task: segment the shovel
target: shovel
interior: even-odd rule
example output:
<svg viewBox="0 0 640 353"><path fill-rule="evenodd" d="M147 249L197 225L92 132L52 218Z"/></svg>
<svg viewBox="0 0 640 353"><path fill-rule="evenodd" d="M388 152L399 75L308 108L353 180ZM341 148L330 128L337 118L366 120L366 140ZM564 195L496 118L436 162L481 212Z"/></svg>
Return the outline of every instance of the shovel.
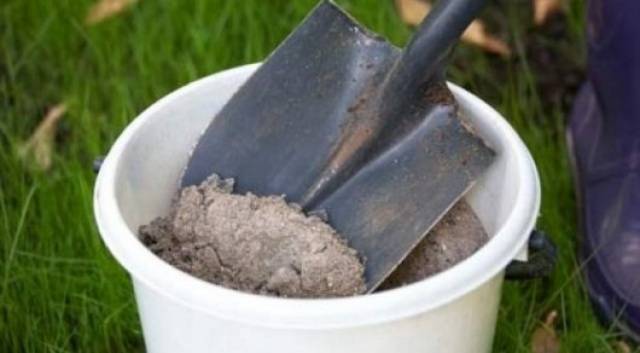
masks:
<svg viewBox="0 0 640 353"><path fill-rule="evenodd" d="M403 52L379 36L369 31L330 1L322 1L235 94L212 121L196 145L181 181L182 186L199 184L213 173L236 179L237 192L261 195L285 194L288 201L298 203L308 212L326 213L329 222L365 260L365 280L368 292L373 291L462 196L493 160L494 154L472 131L470 127L458 113L455 101L445 82L445 65L451 48L484 4L486 0L441 0L424 21Z"/></svg>

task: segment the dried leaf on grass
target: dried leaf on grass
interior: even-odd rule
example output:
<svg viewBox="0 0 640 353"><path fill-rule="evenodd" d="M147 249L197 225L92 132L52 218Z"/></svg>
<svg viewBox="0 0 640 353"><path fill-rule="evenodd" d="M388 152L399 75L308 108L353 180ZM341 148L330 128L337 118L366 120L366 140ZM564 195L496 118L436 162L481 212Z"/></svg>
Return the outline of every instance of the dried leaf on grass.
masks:
<svg viewBox="0 0 640 353"><path fill-rule="evenodd" d="M497 54L506 57L511 56L511 49L504 41L488 32L484 23L480 20L476 20L471 23L462 36L462 41L471 44L475 45L489 52ZM432 7L430 3L423 0L395 0L397 10L402 21L406 24L412 26L416 26L420 24L424 18L430 11Z"/></svg>
<svg viewBox="0 0 640 353"><path fill-rule="evenodd" d="M94 25L99 23L122 12L134 4L138 0L99 0L94 4L93 4L89 10L85 19L85 23L88 25Z"/></svg>
<svg viewBox="0 0 640 353"><path fill-rule="evenodd" d="M614 345L615 348L617 353L632 353L632 350L630 345L624 341L620 340L615 342Z"/></svg>
<svg viewBox="0 0 640 353"><path fill-rule="evenodd" d="M416 26L420 24L426 15L430 12L431 8L431 4L421 0L395 0L396 8L401 19L405 24L412 26Z"/></svg>
<svg viewBox="0 0 640 353"><path fill-rule="evenodd" d="M463 41L476 45L490 52L506 57L510 57L512 53L510 47L502 40L492 35L486 30L485 25L482 21L476 20L471 23L462 36Z"/></svg>
<svg viewBox="0 0 640 353"><path fill-rule="evenodd" d="M562 11L563 9L563 0L533 0L534 12L534 24L539 26L544 24L551 16Z"/></svg>
<svg viewBox="0 0 640 353"><path fill-rule="evenodd" d="M531 343L532 353L558 353L560 350L560 342L555 329L555 322L558 316L557 311L553 310L547 316L544 322L533 332Z"/></svg>
<svg viewBox="0 0 640 353"><path fill-rule="evenodd" d="M19 154L24 160L32 159L33 165L42 170L48 170L51 166L55 135L57 126L60 120L66 111L66 105L62 103L50 109L31 136L19 149Z"/></svg>

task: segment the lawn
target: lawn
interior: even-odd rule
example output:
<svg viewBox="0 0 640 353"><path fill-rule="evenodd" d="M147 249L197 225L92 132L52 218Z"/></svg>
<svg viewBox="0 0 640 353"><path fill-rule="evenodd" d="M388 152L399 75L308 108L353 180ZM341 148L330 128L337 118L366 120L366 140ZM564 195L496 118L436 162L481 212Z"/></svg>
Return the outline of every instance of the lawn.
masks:
<svg viewBox="0 0 640 353"><path fill-rule="evenodd" d="M167 93L188 82L226 68L261 60L292 30L317 0L254 0L142 1L118 16L94 26L86 26L83 19L92 0L2 0L0 7L0 352L141 352L144 346L129 279L102 244L93 221L92 190L95 177L91 169L93 158L106 153L122 129L143 109ZM558 267L549 279L505 285L495 344L495 352L531 352L531 335L550 310L558 311L557 332L564 352L617 352L614 344L619 338L614 330L599 326L584 292L575 251L577 239L574 197L565 147L563 130L571 97L580 79L585 50L583 30L584 0L570 1L566 14L540 29L532 26L530 2L522 0L497 0L484 15L491 30L505 37L513 49L513 56L507 60L463 44L457 49L449 78L478 94L502 112L519 132L534 155L542 179L543 205L538 226L552 236L560 250ZM68 108L56 134L52 168L41 172L31 158L21 158L18 152L49 108L64 101ZM412 31L399 20L391 1L369 0L337 1L367 25L402 46Z"/></svg>

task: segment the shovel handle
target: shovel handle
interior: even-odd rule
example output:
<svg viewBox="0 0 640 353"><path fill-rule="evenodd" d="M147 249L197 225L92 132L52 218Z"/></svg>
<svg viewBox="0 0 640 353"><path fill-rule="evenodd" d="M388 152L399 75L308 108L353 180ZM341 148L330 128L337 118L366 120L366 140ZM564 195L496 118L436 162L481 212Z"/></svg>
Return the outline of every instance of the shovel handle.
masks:
<svg viewBox="0 0 640 353"><path fill-rule="evenodd" d="M421 86L433 80L444 80L444 72L446 60L451 49L469 25L477 16L488 0L440 0L423 21L407 46L404 51L387 83L392 92L404 91L405 95L409 96L418 92Z"/></svg>

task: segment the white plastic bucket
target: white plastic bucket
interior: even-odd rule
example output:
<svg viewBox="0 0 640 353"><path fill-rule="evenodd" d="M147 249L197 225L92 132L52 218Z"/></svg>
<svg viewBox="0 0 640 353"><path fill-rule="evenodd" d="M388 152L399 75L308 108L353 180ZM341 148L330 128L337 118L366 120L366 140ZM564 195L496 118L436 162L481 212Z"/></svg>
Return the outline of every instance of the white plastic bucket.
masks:
<svg viewBox="0 0 640 353"><path fill-rule="evenodd" d="M505 267L523 251L539 212L540 196L538 175L531 156L513 129L496 111L472 94L455 85L451 86L464 114L474 121L477 130L498 153L497 161L466 198L479 216L492 239L474 255L450 269L423 281L401 288L371 295L339 299L284 299L241 293L204 282L169 265L146 249L136 236L139 226L168 211L170 201L177 189L180 174L195 143L214 115L258 66L249 65L218 73L189 84L158 101L133 121L119 137L102 165L95 187L94 204L96 220L104 242L119 262L131 274L148 353L203 352L238 353L269 352L286 353L431 352L444 353L489 352L492 345Z"/></svg>

